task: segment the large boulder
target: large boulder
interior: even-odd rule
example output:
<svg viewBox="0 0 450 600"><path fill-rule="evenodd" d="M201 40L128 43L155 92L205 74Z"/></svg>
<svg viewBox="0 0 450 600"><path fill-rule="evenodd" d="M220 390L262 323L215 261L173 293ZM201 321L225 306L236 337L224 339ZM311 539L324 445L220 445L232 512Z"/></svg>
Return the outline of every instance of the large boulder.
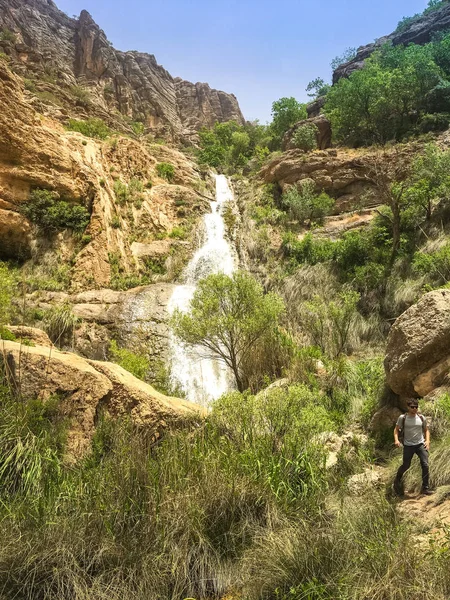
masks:
<svg viewBox="0 0 450 600"><path fill-rule="evenodd" d="M17 342L3 341L2 346L2 355L10 383L23 399L38 398L45 400L55 395L60 398L59 409L62 416L68 419L68 454L72 457L80 457L86 453L95 430L100 409L104 410L112 416L128 414L137 425L148 428L155 437L159 437L164 429L191 416L202 414L203 410L199 406L180 399L164 396L117 365L112 363L86 360L72 353L58 351L54 347L42 346L25 346Z"/></svg>
<svg viewBox="0 0 450 600"><path fill-rule="evenodd" d="M317 148L320 150L325 150L331 146L332 136L331 123L324 115L320 114L318 115L298 122L285 133L282 143L282 151L293 149L296 147L293 141L293 138L295 134L299 129L313 125L317 128L316 134Z"/></svg>
<svg viewBox="0 0 450 600"><path fill-rule="evenodd" d="M418 303L406 310L396 321L389 334L386 353L385 366L387 381L392 390L401 396L424 396L443 383L450 369L450 290L443 289L427 293L420 299Z"/></svg>

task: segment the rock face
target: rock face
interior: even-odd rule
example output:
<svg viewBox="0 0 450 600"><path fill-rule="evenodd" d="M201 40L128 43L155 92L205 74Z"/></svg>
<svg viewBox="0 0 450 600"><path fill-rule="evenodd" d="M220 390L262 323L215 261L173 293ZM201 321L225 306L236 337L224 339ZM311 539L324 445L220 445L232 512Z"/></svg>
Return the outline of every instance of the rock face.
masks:
<svg viewBox="0 0 450 600"><path fill-rule="evenodd" d="M153 55L134 51L122 52L115 50L109 43L104 33L84 9L78 19L69 17L59 10L51 0L0 0L0 25L9 28L17 36L13 42L0 43L0 50L5 50L17 64L19 71L26 74L46 75L48 79L54 77L66 87L79 85L88 86L97 114L112 118L114 111L145 124L148 129L158 135L164 134L179 138L188 138L201 127L233 119L243 125L244 119L234 95L210 89L207 84L193 84L173 77L158 63ZM92 110L81 98L80 109Z"/></svg>
<svg viewBox="0 0 450 600"><path fill-rule="evenodd" d="M33 347L24 346L16 342L2 342L3 358L7 366L7 372L11 382L23 398L39 398L44 400L53 395L58 395L61 399L59 406L61 415L69 420L68 447L69 454L73 457L79 457L86 453L95 430L100 411L104 411L112 416L128 414L137 425L147 427L157 438L165 428L192 416L202 414L202 409L194 404L175 398L164 396L149 385L139 380L116 364L88 361L74 354L61 352L52 347L37 346Z"/></svg>
<svg viewBox="0 0 450 600"><path fill-rule="evenodd" d="M431 41L433 35L440 31L448 30L450 27L450 3L440 9L427 14L412 23L402 31L392 33L379 39L374 43L359 48L354 59L339 66L333 73L333 84L343 77L347 77L353 72L363 67L365 60L377 49L385 43L392 43L394 46L399 45L407 45L411 43L422 45Z"/></svg>
<svg viewBox="0 0 450 600"><path fill-rule="evenodd" d="M401 396L425 396L442 385L445 381L450 369L450 290L437 290L426 294L414 305L404 312L397 320L390 331L387 344L385 363L387 381L392 390Z"/></svg>
<svg viewBox="0 0 450 600"><path fill-rule="evenodd" d="M317 149L324 150L331 146L332 135L331 124L329 120L323 115L318 115L297 123L285 133L282 142L282 150L284 151L296 148L293 139L295 133L301 128L306 126L315 125L317 129L316 137L317 141Z"/></svg>

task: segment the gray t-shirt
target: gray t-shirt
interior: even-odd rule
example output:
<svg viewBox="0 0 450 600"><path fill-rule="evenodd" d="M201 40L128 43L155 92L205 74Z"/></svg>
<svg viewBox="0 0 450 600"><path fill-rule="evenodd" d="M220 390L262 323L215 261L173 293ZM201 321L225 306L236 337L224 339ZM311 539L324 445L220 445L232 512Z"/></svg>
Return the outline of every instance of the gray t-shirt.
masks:
<svg viewBox="0 0 450 600"><path fill-rule="evenodd" d="M423 433L425 422L425 420L423 424L422 420L418 414L411 416L407 413L405 420L404 440L403 442L405 446L411 446L421 444L425 442ZM402 429L404 415L400 415L397 422L397 426Z"/></svg>

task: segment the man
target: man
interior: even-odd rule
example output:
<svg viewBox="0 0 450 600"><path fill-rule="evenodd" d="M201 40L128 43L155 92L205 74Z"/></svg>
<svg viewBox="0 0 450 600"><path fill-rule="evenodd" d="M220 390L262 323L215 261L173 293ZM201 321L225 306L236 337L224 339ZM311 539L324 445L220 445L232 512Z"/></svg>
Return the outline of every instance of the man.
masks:
<svg viewBox="0 0 450 600"><path fill-rule="evenodd" d="M418 414L418 401L412 398L408 403L408 412L404 415L400 415L394 430L394 442L396 447L400 447L403 442L403 463L398 469L394 483L394 490L397 495L402 495L402 481L403 474L409 469L414 454L418 455L420 461L422 472L422 486L421 493L427 495L433 494L429 488L429 479L428 452L430 444L430 435L426 420L422 415ZM401 434L402 442L399 439L399 433Z"/></svg>

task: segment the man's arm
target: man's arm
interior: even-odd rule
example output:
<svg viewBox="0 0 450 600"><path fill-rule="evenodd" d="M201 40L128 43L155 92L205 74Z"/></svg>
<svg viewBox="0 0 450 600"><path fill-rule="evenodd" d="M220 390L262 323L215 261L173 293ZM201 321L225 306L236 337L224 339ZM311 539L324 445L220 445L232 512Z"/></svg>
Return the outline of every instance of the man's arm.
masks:
<svg viewBox="0 0 450 600"><path fill-rule="evenodd" d="M398 438L398 434L400 430L399 426L397 425L396 424L394 431L394 444L396 447L400 447L401 445L401 444Z"/></svg>
<svg viewBox="0 0 450 600"><path fill-rule="evenodd" d="M425 422L424 426L425 436L425 440L424 444L426 449L429 450L430 444L430 431L428 428L427 424Z"/></svg>

